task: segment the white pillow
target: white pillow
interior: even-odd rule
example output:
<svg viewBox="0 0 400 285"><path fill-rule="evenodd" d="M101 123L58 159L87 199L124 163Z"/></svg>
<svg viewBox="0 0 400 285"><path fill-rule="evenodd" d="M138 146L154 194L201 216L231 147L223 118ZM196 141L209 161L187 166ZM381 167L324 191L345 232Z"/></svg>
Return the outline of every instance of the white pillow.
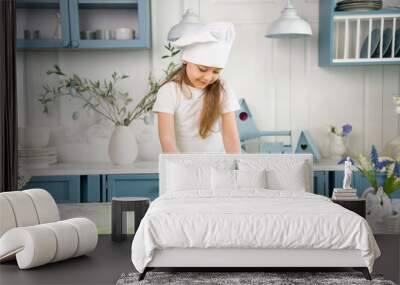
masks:
<svg viewBox="0 0 400 285"><path fill-rule="evenodd" d="M207 166L199 166L179 164L175 163L169 162L167 166L168 167L167 171L168 175L167 180L167 191L181 191L197 189L204 189L211 190L211 167Z"/></svg>
<svg viewBox="0 0 400 285"><path fill-rule="evenodd" d="M243 188L267 188L267 171L264 169L260 170L236 170L237 182L237 187L238 189Z"/></svg>
<svg viewBox="0 0 400 285"><path fill-rule="evenodd" d="M305 192L307 185L305 174L305 167L304 163L305 162L293 165L290 170L286 169L287 170L279 169L271 169L267 171L267 175L268 187L269 189L280 190L284 190L301 191Z"/></svg>
<svg viewBox="0 0 400 285"><path fill-rule="evenodd" d="M266 170L267 189L278 190L306 191L308 183L306 176L306 162L292 159L276 159L271 158L267 159L238 159L238 167L240 170L255 171Z"/></svg>
<svg viewBox="0 0 400 285"><path fill-rule="evenodd" d="M211 173L212 179L211 177L212 185L212 189L215 190L223 189L228 190L236 190L236 170L230 169L218 169L213 167L211 171Z"/></svg>

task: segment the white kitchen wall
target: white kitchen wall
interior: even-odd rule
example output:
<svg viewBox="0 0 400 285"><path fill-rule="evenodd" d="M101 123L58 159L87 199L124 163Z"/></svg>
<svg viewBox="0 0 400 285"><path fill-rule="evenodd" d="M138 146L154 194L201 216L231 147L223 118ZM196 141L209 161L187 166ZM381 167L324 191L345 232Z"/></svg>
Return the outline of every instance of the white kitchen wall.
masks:
<svg viewBox="0 0 400 285"><path fill-rule="evenodd" d="M349 147L351 154L355 155L361 152L368 152L373 143L382 151L386 143L398 135L398 121L392 96L400 93L400 65L322 68L318 67L318 0L292 0L299 13L312 25L313 37L306 39L268 39L264 37L268 27L280 14L286 1L276 0L152 0L152 49L127 51L118 50L98 51L89 50L83 51L18 52L18 96L20 125L50 125L53 130L53 143L60 147L60 159L66 161L101 161L108 160L106 148L111 126L99 123L96 115L86 115L75 121L71 120L72 111L77 108L76 102L62 102L52 108L49 116L44 116L36 99L44 80L49 80L45 73L54 63L58 63L65 70L95 79L101 79L109 76L113 70L131 75L121 87L134 95L135 103L146 93L148 76L151 71L158 77L166 63L161 58L168 31L172 25L178 22L184 10L190 8L200 15L201 21L229 21L234 23L237 34L230 60L223 73L223 77L233 86L238 97L245 98L261 130L293 130L295 143L301 129L308 129L317 144L323 152L330 124L339 126L350 122L353 126ZM142 126L138 121L131 127L139 136Z"/></svg>

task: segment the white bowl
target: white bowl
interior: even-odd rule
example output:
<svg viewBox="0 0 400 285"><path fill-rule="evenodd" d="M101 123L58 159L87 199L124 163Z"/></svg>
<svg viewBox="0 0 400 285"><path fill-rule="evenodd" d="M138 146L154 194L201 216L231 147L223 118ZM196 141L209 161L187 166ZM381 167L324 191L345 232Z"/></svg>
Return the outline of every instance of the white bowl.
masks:
<svg viewBox="0 0 400 285"><path fill-rule="evenodd" d="M47 146L49 142L50 136L50 129L47 127L19 127L18 130L18 143L20 147L29 148L43 148Z"/></svg>
<svg viewBox="0 0 400 285"><path fill-rule="evenodd" d="M116 40L130 40L134 39L134 30L130 28L118 28L112 31L112 38Z"/></svg>

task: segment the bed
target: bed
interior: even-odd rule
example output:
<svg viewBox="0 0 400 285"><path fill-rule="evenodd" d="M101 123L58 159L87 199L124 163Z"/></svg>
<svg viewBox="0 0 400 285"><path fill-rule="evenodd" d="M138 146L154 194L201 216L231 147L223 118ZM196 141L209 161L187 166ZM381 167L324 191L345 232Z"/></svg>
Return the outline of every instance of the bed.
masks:
<svg viewBox="0 0 400 285"><path fill-rule="evenodd" d="M190 267L231 267L241 269L259 267L266 268L275 267L351 267L362 271L366 279L370 279L374 261L380 254L379 248L365 219L322 196L313 194L313 155L303 154L242 154L238 155L218 154L162 154L159 160L159 169L160 195L151 205L136 232L132 245L132 262L140 274L139 279L143 279L148 271L155 268Z"/></svg>

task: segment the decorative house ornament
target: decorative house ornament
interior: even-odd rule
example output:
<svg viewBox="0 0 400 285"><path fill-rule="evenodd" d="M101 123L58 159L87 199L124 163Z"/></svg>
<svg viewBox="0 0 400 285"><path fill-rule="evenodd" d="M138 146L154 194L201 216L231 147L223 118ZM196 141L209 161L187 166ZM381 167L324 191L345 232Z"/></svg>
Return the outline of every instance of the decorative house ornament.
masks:
<svg viewBox="0 0 400 285"><path fill-rule="evenodd" d="M291 131L259 131L256 125L252 114L244 98L241 98L239 101L240 109L236 113L236 120L240 139L243 152L246 151L245 142L247 140L269 136L285 136L289 137L290 144L286 144L282 142L260 142L258 148L258 152L263 153L291 153L292 151Z"/></svg>
<svg viewBox="0 0 400 285"><path fill-rule="evenodd" d="M312 35L312 31L310 26L308 22L307 22L298 15L296 10L292 4L290 0L288 0L286 6L282 12L280 18L273 22L269 28L268 33L267 31L266 37L273 38L296 38L310 36Z"/></svg>
<svg viewBox="0 0 400 285"><path fill-rule="evenodd" d="M242 141L249 140L249 139L256 138L260 136L260 133L255 124L252 113L251 113L247 104L244 98L239 99L240 110L236 112L236 120L239 132L241 142Z"/></svg>
<svg viewBox="0 0 400 285"><path fill-rule="evenodd" d="M191 31L197 29L201 24L200 20L198 15L193 12L189 9L187 9L184 14L181 21L177 24L172 27L169 32L167 37L168 41L175 41L181 37L185 32Z"/></svg>
<svg viewBox="0 0 400 285"><path fill-rule="evenodd" d="M321 159L321 155L318 149L314 143L310 134L307 130L303 130L300 134L297 144L296 148L295 153L309 153L313 154L314 160L318 161Z"/></svg>

